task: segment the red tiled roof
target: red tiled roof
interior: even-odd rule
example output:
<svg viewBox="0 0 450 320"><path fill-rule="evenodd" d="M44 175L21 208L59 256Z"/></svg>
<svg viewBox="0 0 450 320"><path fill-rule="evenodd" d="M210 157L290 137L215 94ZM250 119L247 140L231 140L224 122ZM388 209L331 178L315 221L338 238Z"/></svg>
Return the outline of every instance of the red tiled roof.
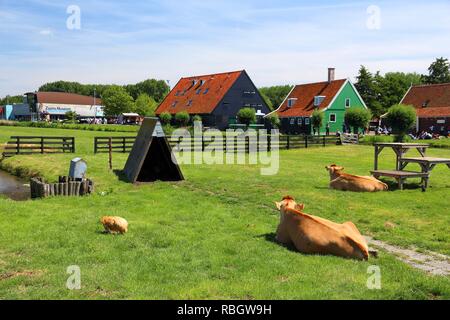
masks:
<svg viewBox="0 0 450 320"><path fill-rule="evenodd" d="M191 114L209 114L213 112L228 91L244 71L233 72L216 74L190 77L181 79L157 109L155 114L159 115L164 112L175 114L182 111L186 111Z"/></svg>
<svg viewBox="0 0 450 320"><path fill-rule="evenodd" d="M431 118L442 117L450 117L450 106L448 107L435 107L419 108L417 109L417 113L418 117L423 118L427 118L427 117Z"/></svg>
<svg viewBox="0 0 450 320"><path fill-rule="evenodd" d="M94 97L89 96L85 96L77 94L58 92L38 92L34 94L36 94L38 103L64 104L75 105L94 105ZM102 105L102 100L99 98L95 98L95 105Z"/></svg>
<svg viewBox="0 0 450 320"><path fill-rule="evenodd" d="M450 116L450 83L445 84L427 85L412 86L402 101L402 104L412 105L416 108L419 117L441 117Z"/></svg>
<svg viewBox="0 0 450 320"><path fill-rule="evenodd" d="M330 84L328 81L324 82L299 85L295 86L290 94L277 111L279 117L296 117L311 116L315 109L314 104L314 98L317 96L326 96L318 109L324 109L329 106L329 105L347 80L345 79L332 81ZM297 99L292 109L288 107L288 99Z"/></svg>

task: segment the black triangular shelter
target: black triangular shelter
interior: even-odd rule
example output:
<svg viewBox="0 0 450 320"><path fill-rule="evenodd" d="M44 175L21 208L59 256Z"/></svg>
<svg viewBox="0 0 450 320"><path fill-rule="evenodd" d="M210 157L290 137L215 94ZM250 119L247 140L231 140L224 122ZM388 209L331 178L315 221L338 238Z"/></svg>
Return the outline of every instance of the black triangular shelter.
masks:
<svg viewBox="0 0 450 320"><path fill-rule="evenodd" d="M172 157L172 150L159 121L157 118L145 118L124 169L124 173L130 183L143 182L166 181L180 181L185 179L174 157Z"/></svg>

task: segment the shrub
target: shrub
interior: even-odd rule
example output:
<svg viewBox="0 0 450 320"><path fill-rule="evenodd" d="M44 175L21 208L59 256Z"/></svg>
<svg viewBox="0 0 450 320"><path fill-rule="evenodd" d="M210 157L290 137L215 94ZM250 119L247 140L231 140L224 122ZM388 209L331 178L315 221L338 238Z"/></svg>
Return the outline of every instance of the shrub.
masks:
<svg viewBox="0 0 450 320"><path fill-rule="evenodd" d="M273 113L267 117L267 119L273 128L279 128L281 123L281 122L277 113Z"/></svg>
<svg viewBox="0 0 450 320"><path fill-rule="evenodd" d="M159 119L160 117L160 120L163 125L167 125L171 123L172 117L173 116L169 113L167 112L163 112L165 113L160 114Z"/></svg>
<svg viewBox="0 0 450 320"><path fill-rule="evenodd" d="M238 119L241 124L249 125L255 123L256 121L256 113L254 109L252 108L244 108L240 110L237 115Z"/></svg>
<svg viewBox="0 0 450 320"><path fill-rule="evenodd" d="M322 127L323 123L324 116L323 112L319 110L315 110L312 115L311 120L311 121L313 128L317 129L318 133L319 136L320 134L320 128Z"/></svg>
<svg viewBox="0 0 450 320"><path fill-rule="evenodd" d="M346 111L345 116L345 121L349 126L355 130L355 134L357 134L360 128L364 128L364 129L368 127L371 119L372 117L371 112L365 109L350 109Z"/></svg>
<svg viewBox="0 0 450 320"><path fill-rule="evenodd" d="M198 122L202 122L203 120L201 116L197 115L195 115L192 120L193 123Z"/></svg>
<svg viewBox="0 0 450 320"><path fill-rule="evenodd" d="M190 119L190 115L185 111L184 111L177 113L175 116L175 120L177 124L181 127L186 127L189 123Z"/></svg>
<svg viewBox="0 0 450 320"><path fill-rule="evenodd" d="M396 134L396 141L400 142L404 141L405 137L409 130L413 128L416 122L417 115L414 107L413 106L398 104L400 105L395 105L390 108L387 114L386 119L388 125L393 129L393 133Z"/></svg>
<svg viewBox="0 0 450 320"><path fill-rule="evenodd" d="M76 123L78 116L79 115L75 112L73 111L69 111L65 113L65 115L67 119L68 122L74 124Z"/></svg>

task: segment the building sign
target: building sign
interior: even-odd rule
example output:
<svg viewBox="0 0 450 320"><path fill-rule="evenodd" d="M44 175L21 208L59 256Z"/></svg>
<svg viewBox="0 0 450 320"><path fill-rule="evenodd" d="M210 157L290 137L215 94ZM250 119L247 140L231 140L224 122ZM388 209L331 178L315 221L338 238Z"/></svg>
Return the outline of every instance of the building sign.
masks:
<svg viewBox="0 0 450 320"><path fill-rule="evenodd" d="M53 107L47 107L46 110L47 113L50 114L60 115L64 115L68 112L72 111L72 109L71 108Z"/></svg>
<svg viewBox="0 0 450 320"><path fill-rule="evenodd" d="M437 124L445 124L446 122L445 118L444 120L437 120Z"/></svg>

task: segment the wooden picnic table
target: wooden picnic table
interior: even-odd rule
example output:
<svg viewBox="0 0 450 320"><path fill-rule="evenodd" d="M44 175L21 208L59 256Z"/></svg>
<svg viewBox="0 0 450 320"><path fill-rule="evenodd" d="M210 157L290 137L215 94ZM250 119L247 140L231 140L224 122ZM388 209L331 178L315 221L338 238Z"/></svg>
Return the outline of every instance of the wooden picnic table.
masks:
<svg viewBox="0 0 450 320"><path fill-rule="evenodd" d="M428 144L406 143L375 143L375 170L371 172L377 178L381 176L393 177L398 181L401 191L403 188L404 181L409 178L422 178L422 187L424 191L428 188L429 177L431 172L435 167L437 165L442 164L447 165L450 169L450 159L436 158L426 156L426 150L430 147ZM378 161L380 153L386 148L391 148L396 153L397 159L396 170L388 171L390 170L378 170ZM408 171L403 170L411 163L415 163L420 165L422 169L422 172ZM413 149L417 150L422 157L404 157L408 152Z"/></svg>
<svg viewBox="0 0 450 320"><path fill-rule="evenodd" d="M385 148L391 148L395 153L397 157L396 171L401 171L402 162L401 161L407 153L411 150L415 149L419 152L422 157L426 157L426 150L431 146L427 144L413 143L375 143L375 161L374 170L378 170L379 156Z"/></svg>

